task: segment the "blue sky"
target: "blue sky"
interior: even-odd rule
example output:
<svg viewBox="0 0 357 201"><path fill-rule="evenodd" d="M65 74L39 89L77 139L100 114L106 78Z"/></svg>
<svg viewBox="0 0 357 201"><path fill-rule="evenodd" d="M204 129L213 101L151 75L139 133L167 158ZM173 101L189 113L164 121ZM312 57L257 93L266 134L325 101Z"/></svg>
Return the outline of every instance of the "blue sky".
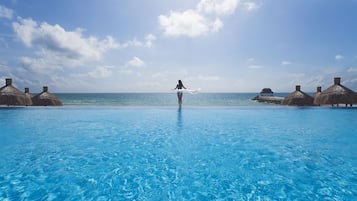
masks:
<svg viewBox="0 0 357 201"><path fill-rule="evenodd" d="M182 80L186 86L194 89L201 88L203 92L258 92L266 86L277 92L289 92L295 90L295 85L300 84L303 91L312 92L319 86L326 88L331 85L335 76L341 76L343 84L356 91L357 87L357 0L190 0L153 0L149 1L135 0L80 0L76 1L68 0L55 1L39 0L0 0L0 78L4 84L5 77L12 77L14 85L21 89L28 87L34 92L41 91L43 85L48 85L51 92L168 92L175 87L178 79Z"/></svg>

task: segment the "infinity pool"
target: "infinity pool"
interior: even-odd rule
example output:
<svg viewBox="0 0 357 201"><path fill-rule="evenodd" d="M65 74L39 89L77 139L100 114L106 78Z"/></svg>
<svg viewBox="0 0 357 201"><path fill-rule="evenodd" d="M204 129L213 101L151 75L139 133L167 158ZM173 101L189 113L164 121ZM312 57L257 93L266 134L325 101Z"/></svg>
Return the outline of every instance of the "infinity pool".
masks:
<svg viewBox="0 0 357 201"><path fill-rule="evenodd" d="M60 108L9 108L5 107L0 109L0 200L357 200L357 109L269 107L107 107L85 107L69 106Z"/></svg>

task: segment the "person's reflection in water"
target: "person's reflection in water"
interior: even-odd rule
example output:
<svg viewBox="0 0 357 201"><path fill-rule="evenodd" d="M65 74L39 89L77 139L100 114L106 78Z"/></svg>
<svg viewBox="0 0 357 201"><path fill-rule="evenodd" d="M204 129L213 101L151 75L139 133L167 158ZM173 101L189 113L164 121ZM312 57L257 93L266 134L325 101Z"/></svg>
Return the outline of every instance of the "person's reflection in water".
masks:
<svg viewBox="0 0 357 201"><path fill-rule="evenodd" d="M182 123L183 125L182 120L182 108L183 107L179 106L177 112L177 123L178 131L180 132L183 126Z"/></svg>

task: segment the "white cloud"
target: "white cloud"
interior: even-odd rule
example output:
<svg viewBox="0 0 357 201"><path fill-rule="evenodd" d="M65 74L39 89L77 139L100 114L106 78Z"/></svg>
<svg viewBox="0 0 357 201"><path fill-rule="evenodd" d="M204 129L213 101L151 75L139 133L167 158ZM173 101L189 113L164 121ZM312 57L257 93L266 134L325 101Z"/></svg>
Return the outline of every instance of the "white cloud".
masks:
<svg viewBox="0 0 357 201"><path fill-rule="evenodd" d="M146 40L145 45L147 47L152 47L153 43L153 41L157 40L156 39L156 36L152 34L148 34L145 38L145 42Z"/></svg>
<svg viewBox="0 0 357 201"><path fill-rule="evenodd" d="M36 57L32 57L24 56L17 59L20 63L21 67L33 73L47 74L51 72L52 73L55 71L63 70L65 68L71 68L81 66L82 66L86 63L82 60L74 57L75 58L70 58L48 51L43 50L36 52Z"/></svg>
<svg viewBox="0 0 357 201"><path fill-rule="evenodd" d="M237 7L239 2L239 0L201 0L197 6L197 10L200 12L208 14L219 15L229 15L233 14Z"/></svg>
<svg viewBox="0 0 357 201"><path fill-rule="evenodd" d="M194 37L206 34L211 28L210 22L208 22L206 18L201 15L197 12L193 10L187 10L183 12L179 12L171 11L169 15L168 16L162 15L159 16L159 22L161 26L164 30L164 34L167 36L172 36L176 37L179 36L185 36Z"/></svg>
<svg viewBox="0 0 357 201"><path fill-rule="evenodd" d="M112 70L111 72L112 67L110 66L98 66L97 68L92 71L88 73L89 76L93 78L103 78L110 77L112 74Z"/></svg>
<svg viewBox="0 0 357 201"><path fill-rule="evenodd" d="M67 31L59 25L51 25L45 22L40 24L31 19L21 19L21 17L18 21L13 23L13 27L16 34L19 39L28 47L36 47L42 50L49 51L55 54L60 55L65 58L74 59L87 60L99 60L104 52L110 49L117 48L120 46L111 36L107 36L104 40L99 40L95 37L83 37L81 28L74 31Z"/></svg>
<svg viewBox="0 0 357 201"><path fill-rule="evenodd" d="M257 3L253 2L244 2L243 4L246 10L251 11L255 10L259 8L259 5Z"/></svg>
<svg viewBox="0 0 357 201"><path fill-rule="evenodd" d="M143 45L143 43L135 38L135 39L128 41L121 45L120 46L121 48L134 47L142 47Z"/></svg>
<svg viewBox="0 0 357 201"><path fill-rule="evenodd" d="M13 28L17 37L26 47L35 49L35 57L23 56L18 59L22 68L26 71L38 77L50 74L53 78L56 74L64 70L63 69L71 67L83 67L91 62L97 62L101 61L102 55L110 49L118 48L120 46L110 35L101 40L95 37L86 37L82 35L82 30L78 28L73 31L67 31L59 25L51 25L45 22L40 24L31 19L25 19L19 18L17 22L13 22ZM94 77L104 76L108 75L109 69L99 68L87 75Z"/></svg>
<svg viewBox="0 0 357 201"><path fill-rule="evenodd" d="M341 55L336 55L335 58L337 60L341 60L345 58Z"/></svg>
<svg viewBox="0 0 357 201"><path fill-rule="evenodd" d="M120 45L121 48L136 47L147 47L149 48L153 46L153 42L156 40L156 36L152 34L148 34L147 36L146 34L145 40L144 42L140 41L135 38L132 40L126 42Z"/></svg>
<svg viewBox="0 0 357 201"><path fill-rule="evenodd" d="M281 65L291 65L293 63L289 61L283 61L282 60Z"/></svg>
<svg viewBox="0 0 357 201"><path fill-rule="evenodd" d="M164 32L164 35L171 37L177 37L181 36L196 37L208 34L209 33L218 32L222 28L224 24L220 17L230 15L234 13L239 3L239 0L202 0L197 4L196 8L188 9L184 11L170 11L170 13L166 15L160 15L158 18L159 23Z"/></svg>
<svg viewBox="0 0 357 201"><path fill-rule="evenodd" d="M223 22L219 19L217 18L212 25L212 32L218 32L223 26Z"/></svg>
<svg viewBox="0 0 357 201"><path fill-rule="evenodd" d="M52 25L45 22L41 23L29 18L28 19L18 18L11 24L18 41L26 47L32 49L33 55L25 55L18 58L19 68L11 68L8 73L0 66L0 70L4 75L8 75L15 78L14 74L19 75L19 80L23 80L23 86L35 87L40 86L44 83L52 87L56 86L64 90L73 90L74 86L77 90L88 89L88 85L94 88L97 86L91 82L94 78L98 79L111 77L115 72L129 74L135 73L126 66L120 72L120 69L114 71L113 67L104 65L103 55L110 50L118 48L135 47L152 47L156 38L154 34L148 34L140 41L135 39L123 44L119 44L113 37L109 36L103 38L86 36L83 30L79 28L72 30L67 30L59 25ZM130 62L131 66L145 66L145 62L135 56ZM2 46L0 37L0 48Z"/></svg>
<svg viewBox="0 0 357 201"><path fill-rule="evenodd" d="M40 58L42 57L37 58L25 57L21 57L18 59L22 67L23 67L27 70L38 73L47 73L51 71L60 69L63 68L57 65L51 65L54 61L45 57L46 58Z"/></svg>
<svg viewBox="0 0 357 201"><path fill-rule="evenodd" d="M141 67L145 66L145 64L141 59L137 57L134 57L129 61L127 63L128 66Z"/></svg>
<svg viewBox="0 0 357 201"><path fill-rule="evenodd" d="M10 9L4 6L0 5L0 18L3 18L12 19L13 15L13 10Z"/></svg>

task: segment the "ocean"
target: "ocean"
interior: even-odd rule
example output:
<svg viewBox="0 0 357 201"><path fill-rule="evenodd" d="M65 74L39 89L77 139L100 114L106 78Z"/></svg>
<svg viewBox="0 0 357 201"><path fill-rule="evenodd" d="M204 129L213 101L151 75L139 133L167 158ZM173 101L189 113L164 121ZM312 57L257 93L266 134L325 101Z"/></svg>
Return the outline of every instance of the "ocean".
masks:
<svg viewBox="0 0 357 201"><path fill-rule="evenodd" d="M57 95L65 105L78 106L86 106L90 105L95 106L177 106L177 97L176 93L61 93ZM183 106L263 106L268 104L258 103L250 100L259 94L255 93L199 93L195 94L185 93L183 96ZM287 95L286 93L279 93L274 95L283 97Z"/></svg>

